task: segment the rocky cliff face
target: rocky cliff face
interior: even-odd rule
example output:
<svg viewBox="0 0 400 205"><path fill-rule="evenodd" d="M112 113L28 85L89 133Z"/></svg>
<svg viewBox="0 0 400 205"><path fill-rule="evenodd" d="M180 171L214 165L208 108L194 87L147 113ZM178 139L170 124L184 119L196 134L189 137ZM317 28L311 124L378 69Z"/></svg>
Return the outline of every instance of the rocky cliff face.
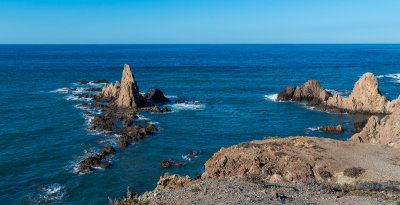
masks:
<svg viewBox="0 0 400 205"><path fill-rule="evenodd" d="M385 97L381 95L378 86L378 81L372 73L365 73L355 84L354 88L349 97L344 97L337 95L332 97L327 100L327 107L336 107L352 112L359 112L380 113L385 114L393 112L393 103Z"/></svg>
<svg viewBox="0 0 400 205"><path fill-rule="evenodd" d="M354 135L348 140L360 142L385 145L395 148L400 148L400 105L395 105L397 106L393 106L394 111L392 114L388 115L381 119L378 118L378 116L372 116L369 118L367 123L360 133Z"/></svg>

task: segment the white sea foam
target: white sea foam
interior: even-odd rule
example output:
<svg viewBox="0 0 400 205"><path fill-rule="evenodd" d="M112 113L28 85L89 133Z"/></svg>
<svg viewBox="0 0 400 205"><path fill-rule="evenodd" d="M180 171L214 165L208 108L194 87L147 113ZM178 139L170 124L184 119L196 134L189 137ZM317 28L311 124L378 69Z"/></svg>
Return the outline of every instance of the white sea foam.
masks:
<svg viewBox="0 0 400 205"><path fill-rule="evenodd" d="M321 128L323 127L317 127L315 128L305 128L312 131L317 131Z"/></svg>
<svg viewBox="0 0 400 205"><path fill-rule="evenodd" d="M190 161L194 160L198 158L201 152L202 151L194 150L189 154L189 152L187 155L183 155L182 158L183 160Z"/></svg>
<svg viewBox="0 0 400 205"><path fill-rule="evenodd" d="M75 101L90 101L93 99L89 98L80 98L76 96L72 95L70 95L66 97L66 100Z"/></svg>
<svg viewBox="0 0 400 205"><path fill-rule="evenodd" d="M173 111L190 110L204 110L206 106L204 104L200 104L200 102L198 101L193 101L195 102L191 102L183 103L173 104L169 106Z"/></svg>
<svg viewBox="0 0 400 205"><path fill-rule="evenodd" d="M62 203L63 200L66 193L65 187L64 187L59 184L55 183L56 184L52 184L44 186L40 188L40 193L33 199L34 203L32 204L58 204Z"/></svg>
<svg viewBox="0 0 400 205"><path fill-rule="evenodd" d="M379 78L385 78L385 77L387 78L391 78L395 80L396 82L400 83L400 73L393 73L395 74L390 74L380 75L376 77Z"/></svg>
<svg viewBox="0 0 400 205"><path fill-rule="evenodd" d="M57 89L49 92L54 93L82 93L86 92L85 89L86 88L80 87L76 87L76 90L68 90L73 88L68 88L64 87L64 88Z"/></svg>
<svg viewBox="0 0 400 205"><path fill-rule="evenodd" d="M146 118L145 116L138 114L137 113L138 120L145 120L147 121L152 120L150 118Z"/></svg>
<svg viewBox="0 0 400 205"><path fill-rule="evenodd" d="M269 95L264 95L264 98L268 100L276 102L278 97L278 94L271 94Z"/></svg>

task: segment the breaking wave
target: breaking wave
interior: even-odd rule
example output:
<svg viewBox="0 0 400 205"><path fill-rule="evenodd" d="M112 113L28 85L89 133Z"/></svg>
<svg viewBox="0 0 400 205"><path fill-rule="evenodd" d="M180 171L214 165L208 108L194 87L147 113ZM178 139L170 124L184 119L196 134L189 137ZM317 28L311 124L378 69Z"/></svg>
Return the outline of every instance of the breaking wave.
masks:
<svg viewBox="0 0 400 205"><path fill-rule="evenodd" d="M204 110L205 106L206 107L204 104L200 104L200 102L199 101L195 101L193 102L177 103L170 105L170 107L173 111L190 110Z"/></svg>
<svg viewBox="0 0 400 205"><path fill-rule="evenodd" d="M269 95L264 95L264 98L268 100L276 102L278 97L278 94L271 94Z"/></svg>

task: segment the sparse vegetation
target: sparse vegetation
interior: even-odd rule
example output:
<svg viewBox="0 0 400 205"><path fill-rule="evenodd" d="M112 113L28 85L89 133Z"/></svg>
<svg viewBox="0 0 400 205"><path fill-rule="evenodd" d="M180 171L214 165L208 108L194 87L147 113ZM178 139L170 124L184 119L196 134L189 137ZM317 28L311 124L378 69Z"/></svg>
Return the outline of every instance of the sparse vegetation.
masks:
<svg viewBox="0 0 400 205"><path fill-rule="evenodd" d="M122 200L113 199L109 198L109 205L147 205L148 203L148 201L144 201L139 199L136 194L133 198L130 191L128 186L127 192L127 196L121 199Z"/></svg>
<svg viewBox="0 0 400 205"><path fill-rule="evenodd" d="M331 172L325 170L321 170L320 172L319 170L319 176L320 174L321 178L326 179L332 178L332 176Z"/></svg>
<svg viewBox="0 0 400 205"><path fill-rule="evenodd" d="M366 170L360 167L351 167L353 168L348 168L344 170L343 174L346 176L354 178L356 178L363 174L365 171Z"/></svg>

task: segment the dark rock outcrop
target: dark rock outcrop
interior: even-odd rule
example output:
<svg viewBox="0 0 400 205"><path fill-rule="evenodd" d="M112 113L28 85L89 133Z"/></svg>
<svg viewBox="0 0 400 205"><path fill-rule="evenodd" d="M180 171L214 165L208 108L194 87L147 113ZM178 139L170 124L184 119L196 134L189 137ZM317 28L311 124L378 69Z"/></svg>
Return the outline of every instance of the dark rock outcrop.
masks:
<svg viewBox="0 0 400 205"><path fill-rule="evenodd" d="M151 93L147 93L143 96L151 100L152 102L157 103L163 103L170 102L170 100L164 96L164 94L158 89L153 89Z"/></svg>
<svg viewBox="0 0 400 205"><path fill-rule="evenodd" d="M278 94L278 96L277 100L280 101L290 101L288 100L299 101L314 102L314 104L316 104L325 101L330 97L333 96L323 88L322 87L318 81L314 80L309 80L304 84L300 87L296 87L292 86L286 87L285 90Z"/></svg>
<svg viewBox="0 0 400 205"><path fill-rule="evenodd" d="M87 92L101 92L102 90L102 88L89 88L84 90Z"/></svg>
<svg viewBox="0 0 400 205"><path fill-rule="evenodd" d="M109 82L107 80L103 79L101 80L92 81L91 83L96 84L109 84Z"/></svg>
<svg viewBox="0 0 400 205"><path fill-rule="evenodd" d="M111 164L108 160L107 162L107 156L111 154L115 154L116 152L114 148L111 146L109 145L105 147L104 148L100 153L93 156L88 157L80 162L79 165L78 169L78 173L82 174L85 173L92 171L94 167L106 168L111 166Z"/></svg>

